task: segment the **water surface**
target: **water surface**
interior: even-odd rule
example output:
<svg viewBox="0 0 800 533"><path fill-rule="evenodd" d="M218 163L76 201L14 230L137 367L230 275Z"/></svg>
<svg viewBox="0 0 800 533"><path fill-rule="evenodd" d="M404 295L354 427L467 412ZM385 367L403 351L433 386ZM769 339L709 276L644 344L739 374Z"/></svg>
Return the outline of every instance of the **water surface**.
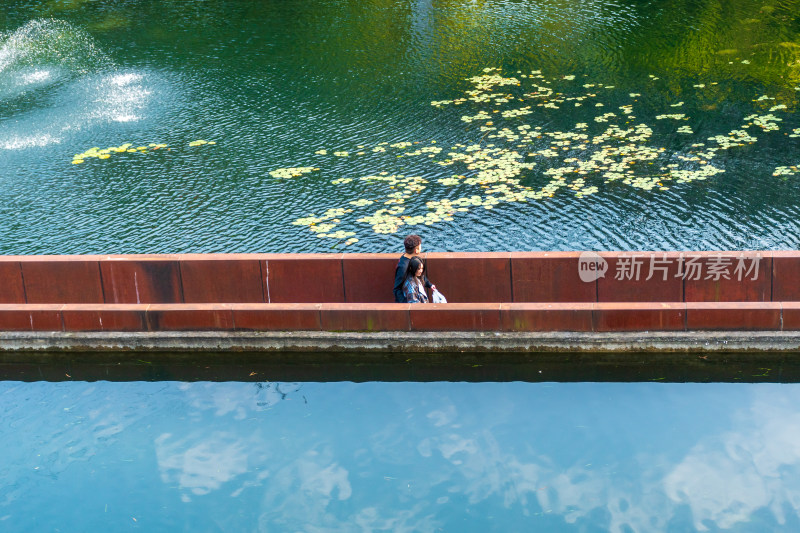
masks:
<svg viewBox="0 0 800 533"><path fill-rule="evenodd" d="M352 0L158 2L153 0L106 3L50 0L6 3L0 18L0 253L275 252L395 252L404 233L421 233L429 250L720 249L778 249L798 246L797 104L800 82L800 5L797 1L550 1ZM521 84L495 85L482 92L489 100L430 105L466 97L484 71ZM76 154L125 145L146 149L72 164ZM637 141L617 133L642 124L652 131ZM601 169L563 173L599 156ZM286 178L271 174L283 168L317 169ZM530 114L502 116L530 105ZM465 121L485 111L491 118ZM588 135L585 142L562 135Z"/></svg>
<svg viewBox="0 0 800 533"><path fill-rule="evenodd" d="M167 1L10 0L0 13L0 253L395 252L404 233L421 233L429 251L794 248L798 246L797 101L800 83L800 5L796 0L672 1L233 0ZM797 384L537 383L34 382L1 381L0 527L9 531L651 531L797 531L800 527Z"/></svg>
<svg viewBox="0 0 800 533"><path fill-rule="evenodd" d="M1 382L0 387L3 492L0 501L0 520L7 531L420 531L794 531L798 530L800 394L797 384L557 383L215 383Z"/></svg>

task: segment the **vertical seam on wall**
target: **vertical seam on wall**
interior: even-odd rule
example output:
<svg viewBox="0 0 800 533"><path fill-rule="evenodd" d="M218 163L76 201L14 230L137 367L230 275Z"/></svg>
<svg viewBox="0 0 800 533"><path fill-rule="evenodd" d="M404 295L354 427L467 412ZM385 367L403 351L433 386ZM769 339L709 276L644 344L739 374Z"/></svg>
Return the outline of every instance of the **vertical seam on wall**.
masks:
<svg viewBox="0 0 800 533"><path fill-rule="evenodd" d="M685 304L686 303L686 299L685 288L686 290L685 283L686 279L685 275L685 271L684 274L681 278L682 299L682 300Z"/></svg>
<svg viewBox="0 0 800 533"><path fill-rule="evenodd" d="M231 306L230 311L231 320L232 330L235 331L236 331L235 315L233 308ZM263 293L262 295L262 301L263 299Z"/></svg>
<svg viewBox="0 0 800 533"><path fill-rule="evenodd" d="M178 259L178 269L179 287L179 291L180 301L176 303L185 303L185 297L182 276L182 269L183 261Z"/></svg>
<svg viewBox="0 0 800 533"><path fill-rule="evenodd" d="M343 296L343 300L346 304L347 301L347 297L345 281L344 266L344 260L343 253L340 257L340 265L342 280Z"/></svg>
<svg viewBox="0 0 800 533"><path fill-rule="evenodd" d="M266 292L266 299L267 303L271 303L271 298L269 284L269 273L268 260L264 260L264 264L266 268L266 272L265 274L262 268L261 274L264 281ZM262 297L263 300L263 294Z"/></svg>
<svg viewBox="0 0 800 533"><path fill-rule="evenodd" d="M511 303L515 302L514 286L513 279L513 262L509 256L509 272L510 276L511 298Z"/></svg>
<svg viewBox="0 0 800 533"><path fill-rule="evenodd" d="M61 320L62 330L62 331L66 331L64 316L64 315L63 311L65 306L63 303L61 307L59 310L59 315Z"/></svg>
<svg viewBox="0 0 800 533"><path fill-rule="evenodd" d="M770 302L774 301L774 280L775 276L774 267L774 255L771 259L771 268L770 289Z"/></svg>
<svg viewBox="0 0 800 533"><path fill-rule="evenodd" d="M689 312L688 307L688 303L686 300L686 281L685 270L681 278L682 301L684 305L684 331L689 331L688 324L688 316ZM681 263L681 268L685 269L685 264L686 263Z"/></svg>
<svg viewBox="0 0 800 533"><path fill-rule="evenodd" d="M23 303L27 304L28 303L27 296L27 291L24 278L24 273L22 268L22 264L23 263L19 262L17 263L19 268L22 285L23 293Z"/></svg>
<svg viewBox="0 0 800 533"><path fill-rule="evenodd" d="M141 303L141 300L139 292L138 281L137 273L138 272L134 271L134 286L136 298L136 303L139 304ZM114 285L112 281L112 286Z"/></svg>
<svg viewBox="0 0 800 533"><path fill-rule="evenodd" d="M688 331L688 306L686 302L683 302L684 308L684 320L683 318L684 326L684 331Z"/></svg>
<svg viewBox="0 0 800 533"><path fill-rule="evenodd" d="M595 278L594 282L595 284L595 302L599 302L599 278ZM595 270L596 272L598 267L599 269L599 264L595 259Z"/></svg>
<svg viewBox="0 0 800 533"><path fill-rule="evenodd" d="M686 299L686 281L685 262L681 267L684 268L684 272L681 278L682 295L682 299L684 304L685 311L684 326L684 331L689 331L688 322L688 316L689 312L688 307L688 303Z"/></svg>
<svg viewBox="0 0 800 533"><path fill-rule="evenodd" d="M106 300L104 286L103 281L102 270L100 266L100 262L99 259L97 263L98 269L99 279L100 283L102 299L102 303L109 303Z"/></svg>

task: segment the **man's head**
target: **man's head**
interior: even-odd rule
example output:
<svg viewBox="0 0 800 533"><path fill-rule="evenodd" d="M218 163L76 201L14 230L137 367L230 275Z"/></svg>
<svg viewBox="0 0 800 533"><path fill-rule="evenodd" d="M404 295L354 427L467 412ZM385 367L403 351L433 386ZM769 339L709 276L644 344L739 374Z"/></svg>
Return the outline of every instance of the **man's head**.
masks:
<svg viewBox="0 0 800 533"><path fill-rule="evenodd" d="M417 235L413 234L407 236L404 240L405 253L410 254L420 253L421 249L421 245L422 239Z"/></svg>

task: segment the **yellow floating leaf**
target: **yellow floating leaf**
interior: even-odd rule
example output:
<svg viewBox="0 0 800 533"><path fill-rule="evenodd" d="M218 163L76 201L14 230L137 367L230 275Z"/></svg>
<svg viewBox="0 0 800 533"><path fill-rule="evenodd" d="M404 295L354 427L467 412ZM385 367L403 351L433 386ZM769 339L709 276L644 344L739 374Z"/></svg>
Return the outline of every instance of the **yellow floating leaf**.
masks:
<svg viewBox="0 0 800 533"><path fill-rule="evenodd" d="M288 178L297 177L311 172L315 170L314 167L290 167L288 168L283 168L272 171L269 174L274 177L279 178Z"/></svg>

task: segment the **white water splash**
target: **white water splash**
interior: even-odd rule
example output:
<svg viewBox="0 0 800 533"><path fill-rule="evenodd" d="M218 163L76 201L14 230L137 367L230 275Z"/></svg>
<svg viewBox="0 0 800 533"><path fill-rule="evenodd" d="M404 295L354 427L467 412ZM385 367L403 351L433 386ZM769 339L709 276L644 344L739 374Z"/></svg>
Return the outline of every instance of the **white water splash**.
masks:
<svg viewBox="0 0 800 533"><path fill-rule="evenodd" d="M50 64L58 65L77 72L87 72L100 68L106 68L112 65L110 59L95 44L91 36L67 22L54 19L38 19L29 22L3 39L0 45L0 74L7 70Z"/></svg>
<svg viewBox="0 0 800 533"><path fill-rule="evenodd" d="M127 123L140 120L151 91L144 86L144 77L138 73L124 73L111 75L100 80L96 88L96 96L94 108L89 117L91 121Z"/></svg>
<svg viewBox="0 0 800 533"><path fill-rule="evenodd" d="M32 84L36 84L44 82L52 78L52 72L49 70L35 70L32 72L22 74L22 82L28 85Z"/></svg>
<svg viewBox="0 0 800 533"><path fill-rule="evenodd" d="M136 122L146 117L146 110L152 91L148 86L149 76L139 72L121 72L87 33L66 22L52 19L42 19L29 22L14 32L0 37L0 104L6 104L10 114L0 118L9 118L0 131L0 150L17 150L40 147L59 143L76 132L104 124Z"/></svg>
<svg viewBox="0 0 800 533"><path fill-rule="evenodd" d="M48 134L24 137L18 136L7 138L0 138L0 148L7 150L17 150L34 147L43 147L52 144L56 144L60 142L60 139L55 138Z"/></svg>

